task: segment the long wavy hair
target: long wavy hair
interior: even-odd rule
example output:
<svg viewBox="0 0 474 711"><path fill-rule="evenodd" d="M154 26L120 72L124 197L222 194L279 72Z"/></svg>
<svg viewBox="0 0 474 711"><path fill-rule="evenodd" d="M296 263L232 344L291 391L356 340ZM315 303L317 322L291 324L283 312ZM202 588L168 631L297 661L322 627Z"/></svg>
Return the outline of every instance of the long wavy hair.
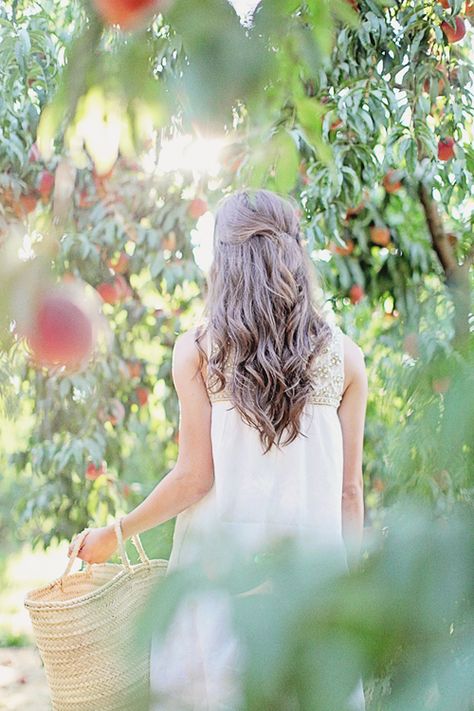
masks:
<svg viewBox="0 0 474 711"><path fill-rule="evenodd" d="M296 202L264 189L237 191L222 199L217 208L214 232L214 258L208 274L208 286L203 321L198 328L196 338L202 364L207 361L207 386L211 392L218 393L227 387L231 401L246 423L257 429L265 454L274 446L288 445L300 434L300 418L313 388L312 365L330 338L331 327L321 314L316 299L316 282L314 268L302 239ZM206 335L211 348L207 351L201 344Z"/></svg>

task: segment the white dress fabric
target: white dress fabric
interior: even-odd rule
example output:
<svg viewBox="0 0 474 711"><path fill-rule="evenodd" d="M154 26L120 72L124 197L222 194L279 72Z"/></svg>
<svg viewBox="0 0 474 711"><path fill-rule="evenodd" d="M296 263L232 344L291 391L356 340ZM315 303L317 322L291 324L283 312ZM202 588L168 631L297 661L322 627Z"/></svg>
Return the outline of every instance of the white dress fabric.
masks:
<svg viewBox="0 0 474 711"><path fill-rule="evenodd" d="M213 542L237 541L243 550L252 552L282 536L290 535L305 543L340 551L343 565L347 565L342 530L341 501L342 497L343 455L342 432L337 412L342 397L344 378L343 334L337 325L331 323L331 340L315 361L313 393L303 412L300 428L302 432L293 442L279 450L274 447L264 455L257 431L244 422L232 404L227 387L220 393L208 392L212 405L211 432L215 482L206 497L177 515L168 571L195 564L212 568ZM230 602L221 591L194 596L191 590L178 609L164 641L153 640L151 654L151 690L157 700L152 701L151 711L238 711L240 696L235 674L240 668L241 659L237 641L232 631ZM366 711L361 678L349 700L349 707L355 711Z"/></svg>

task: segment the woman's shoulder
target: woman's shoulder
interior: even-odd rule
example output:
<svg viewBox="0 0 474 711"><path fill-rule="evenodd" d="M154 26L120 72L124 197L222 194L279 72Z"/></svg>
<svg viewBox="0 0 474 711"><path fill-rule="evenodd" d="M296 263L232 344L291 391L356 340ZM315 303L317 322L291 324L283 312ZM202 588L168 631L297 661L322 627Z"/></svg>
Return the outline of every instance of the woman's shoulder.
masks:
<svg viewBox="0 0 474 711"><path fill-rule="evenodd" d="M341 338L344 349L344 354L349 358L355 360L360 359L364 360L365 356L364 352L357 342L346 333L338 326L336 324L335 328L339 333Z"/></svg>
<svg viewBox="0 0 474 711"><path fill-rule="evenodd" d="M366 372L365 353L355 340L354 340L338 327L340 333L344 360L344 375L345 389L351 382L358 381L365 382L367 378Z"/></svg>

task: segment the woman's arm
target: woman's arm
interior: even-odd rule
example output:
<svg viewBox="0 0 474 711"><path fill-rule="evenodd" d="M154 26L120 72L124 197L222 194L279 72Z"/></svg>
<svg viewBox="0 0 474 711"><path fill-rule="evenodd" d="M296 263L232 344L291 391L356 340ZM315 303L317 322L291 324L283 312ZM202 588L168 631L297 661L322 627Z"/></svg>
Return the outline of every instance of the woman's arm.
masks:
<svg viewBox="0 0 474 711"><path fill-rule="evenodd" d="M122 528L124 539L143 532L168 520L198 501L211 489L214 479L211 439L211 407L206 388L199 369L199 354L194 341L194 331L188 331L177 338L173 351L172 373L179 400L180 411L179 434L179 454L175 466L158 484L145 500L122 519ZM117 543L114 524L102 527L89 529L77 557L89 563L101 563L107 561L117 548ZM72 554L73 542L70 543L68 555Z"/></svg>
<svg viewBox="0 0 474 711"><path fill-rule="evenodd" d="M338 410L343 436L343 454L344 458L343 475L342 506L342 520L343 536L347 547L356 554L360 551L363 536L364 514L363 480L362 469L364 432L368 390L368 384L363 351L348 336L344 334L344 359L345 387L341 403Z"/></svg>
<svg viewBox="0 0 474 711"><path fill-rule="evenodd" d="M122 519L122 530L125 539L165 522L201 499L213 486L214 478L211 439L211 406L205 385L199 369L199 355L194 339L194 331L188 331L177 338L173 351L172 372L174 384L179 398L180 419L179 424L179 450L177 462L173 468L158 484L144 501Z"/></svg>

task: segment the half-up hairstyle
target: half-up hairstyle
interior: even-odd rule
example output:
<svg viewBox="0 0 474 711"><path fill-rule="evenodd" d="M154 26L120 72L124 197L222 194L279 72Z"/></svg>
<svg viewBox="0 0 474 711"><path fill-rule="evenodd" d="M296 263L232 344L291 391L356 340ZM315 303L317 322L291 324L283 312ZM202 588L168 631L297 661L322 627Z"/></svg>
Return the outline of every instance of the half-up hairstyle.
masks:
<svg viewBox="0 0 474 711"><path fill-rule="evenodd" d="M313 388L312 362L327 344L331 334L331 327L320 314L314 300L315 288L314 268L302 241L296 203L267 190L238 191L222 199L217 208L214 235L214 258L208 274L208 292L204 310L205 322L198 330L196 341L201 354L201 366L208 353L199 344L206 334L211 347L207 368L207 385L212 393L219 393L227 386L231 401L246 423L257 429L265 454L274 444L278 447L291 443L300 434L300 418Z"/></svg>

